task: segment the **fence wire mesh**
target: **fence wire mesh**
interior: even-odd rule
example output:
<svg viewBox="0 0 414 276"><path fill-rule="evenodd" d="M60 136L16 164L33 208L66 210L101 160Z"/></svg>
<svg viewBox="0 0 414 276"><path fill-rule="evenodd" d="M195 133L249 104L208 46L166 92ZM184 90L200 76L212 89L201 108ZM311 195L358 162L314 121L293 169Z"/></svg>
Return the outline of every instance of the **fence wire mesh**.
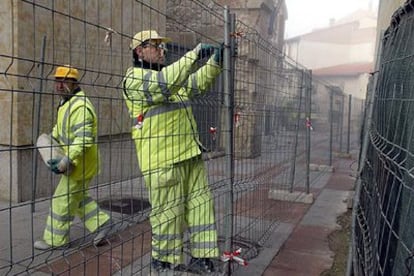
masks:
<svg viewBox="0 0 414 276"><path fill-rule="evenodd" d="M412 267L413 257L412 212L413 206L412 199L413 191L412 160L413 156L412 143L413 124L411 119L413 90L412 69L413 50L411 46L414 38L413 26L413 1L407 1L400 9L395 12L390 25L382 38L377 70L372 80L367 111L365 122L364 134L366 138L362 147L360 162L360 175L357 200L354 210L353 271L355 275L414 275Z"/></svg>
<svg viewBox="0 0 414 276"><path fill-rule="evenodd" d="M0 131L0 192L0 239L1 243L0 274L9 275L44 273L56 275L148 275L151 269L151 252L154 248L154 221L148 219L154 210L148 183L154 173L142 172L143 162L152 162L175 152L152 152L138 162L135 142L146 140L136 133L136 115L126 106L124 77L133 60L130 44L135 32L152 29L171 38L165 48L167 65L184 63L182 56L193 51L200 41L219 47L224 41L223 69L206 93L190 102L178 100L185 108L186 118L192 111L195 124L190 132L160 133L147 139L169 139L178 143L194 138L195 128L204 147L202 155L211 195L206 201L214 206L214 223L217 230L217 242L220 253L242 248L242 257L248 260L256 257L267 239L280 224L291 222L290 203L284 200L290 192L310 192L317 187L317 179L329 171L334 154L356 149L363 105L361 100L348 98L341 89L312 78L312 72L290 60L254 29L237 18L232 23L232 12L213 1L116 1L112 0L80 1L50 1L10 0L0 3L4 33L0 58L0 110L3 122ZM90 179L83 170L76 192L67 191L72 183L69 177L53 174L44 163L37 140L41 133L51 133L60 115L61 97L55 93L59 82L55 81L56 67L69 64L79 70L79 84L89 99L97 118L97 132L92 141L85 144L88 131L81 132L81 151L86 151L86 145L98 146L100 154L92 154L93 165L99 164L101 172ZM167 235L182 234L182 241L175 241L170 251L178 250L186 265L194 252L195 237L181 230L171 233L171 228L157 235L161 239ZM68 246L53 250L38 250L33 246L36 240L42 239L50 229L70 242ZM85 195L76 207L78 217L72 221L71 209L65 201L57 207L54 201L80 192ZM110 230L103 246L94 246L93 242L101 228ZM203 250L214 241L214 234L203 233L198 243ZM195 226L202 215L197 206L186 206L196 214L185 223ZM237 273L238 265L229 268L217 263L223 273ZM167 222L177 217L176 209L166 209ZM186 88L186 83L182 81L170 89L176 91ZM95 216L99 210L112 218L102 227L106 215ZM209 251L200 250L198 257L208 257ZM134 102L136 109L144 106L142 99ZM185 121L178 121L173 129L180 130ZM66 228L56 226L59 220L67 221ZM67 192L56 194L58 187ZM69 141L59 145L67 149ZM96 202L95 207L87 207L90 202ZM148 76L138 76L136 80L143 80ZM199 161L188 157L193 165ZM66 234L62 236L58 230L64 230ZM205 73L199 80L208 77Z"/></svg>

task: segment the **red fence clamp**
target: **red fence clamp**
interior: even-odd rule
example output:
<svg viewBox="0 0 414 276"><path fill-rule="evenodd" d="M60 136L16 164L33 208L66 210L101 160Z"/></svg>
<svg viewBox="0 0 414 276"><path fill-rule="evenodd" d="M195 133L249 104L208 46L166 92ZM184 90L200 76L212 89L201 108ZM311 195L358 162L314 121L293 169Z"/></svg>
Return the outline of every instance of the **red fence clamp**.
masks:
<svg viewBox="0 0 414 276"><path fill-rule="evenodd" d="M217 128L215 127L210 127L209 131L212 136L212 139L215 140L216 140L216 138Z"/></svg>
<svg viewBox="0 0 414 276"><path fill-rule="evenodd" d="M143 124L144 116L143 114L139 114L136 118L136 123L135 127L138 129L141 129Z"/></svg>
<svg viewBox="0 0 414 276"><path fill-rule="evenodd" d="M312 123L309 117L307 117L306 120L306 127L310 129L312 131L313 130Z"/></svg>
<svg viewBox="0 0 414 276"><path fill-rule="evenodd" d="M242 38L245 34L241 31L236 31L232 33L230 33L230 36L237 38Z"/></svg>
<svg viewBox="0 0 414 276"><path fill-rule="evenodd" d="M238 249L232 252L224 252L220 259L224 262L230 262L234 261L243 266L247 266L249 264L242 258L238 256L241 254L241 248Z"/></svg>
<svg viewBox="0 0 414 276"><path fill-rule="evenodd" d="M240 120L241 116L240 112L236 112L234 115L234 122L236 127L239 127L240 125Z"/></svg>

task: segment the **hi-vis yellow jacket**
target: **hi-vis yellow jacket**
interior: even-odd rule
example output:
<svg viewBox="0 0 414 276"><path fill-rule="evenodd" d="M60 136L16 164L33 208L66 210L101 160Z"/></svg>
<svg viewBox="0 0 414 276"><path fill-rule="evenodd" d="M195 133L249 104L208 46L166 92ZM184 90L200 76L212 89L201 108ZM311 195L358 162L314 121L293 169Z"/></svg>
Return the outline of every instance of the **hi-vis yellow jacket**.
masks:
<svg viewBox="0 0 414 276"><path fill-rule="evenodd" d="M52 131L52 135L60 144L65 154L75 166L73 171L69 176L76 180L89 179L98 173L99 169L99 153L97 143L97 118L94 107L82 90L78 92L60 106L58 110L57 122Z"/></svg>
<svg viewBox="0 0 414 276"><path fill-rule="evenodd" d="M193 73L197 55L194 51L188 51L181 59L159 71L137 67L132 67L127 70L124 80L124 97L131 117L133 121L132 137L135 141L139 164L143 173L165 167L201 154L199 146L197 128L190 104L188 99L205 93L216 77L220 74L221 70L212 57L208 60L206 64Z"/></svg>

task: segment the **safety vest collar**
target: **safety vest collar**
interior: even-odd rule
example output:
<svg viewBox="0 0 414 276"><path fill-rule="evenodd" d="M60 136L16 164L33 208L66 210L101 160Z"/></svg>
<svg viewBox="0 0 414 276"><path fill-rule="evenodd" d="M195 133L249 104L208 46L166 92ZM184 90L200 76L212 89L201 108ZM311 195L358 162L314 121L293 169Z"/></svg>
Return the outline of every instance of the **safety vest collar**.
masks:
<svg viewBox="0 0 414 276"><path fill-rule="evenodd" d="M63 97L62 95L60 102L59 103L59 107L61 107L62 106L74 96L78 93L82 91L82 90L79 86L74 89L73 93Z"/></svg>
<svg viewBox="0 0 414 276"><path fill-rule="evenodd" d="M138 59L134 61L134 67L142 68L144 69L148 69L156 71L161 71L165 66L166 65L155 63L151 63L141 59Z"/></svg>

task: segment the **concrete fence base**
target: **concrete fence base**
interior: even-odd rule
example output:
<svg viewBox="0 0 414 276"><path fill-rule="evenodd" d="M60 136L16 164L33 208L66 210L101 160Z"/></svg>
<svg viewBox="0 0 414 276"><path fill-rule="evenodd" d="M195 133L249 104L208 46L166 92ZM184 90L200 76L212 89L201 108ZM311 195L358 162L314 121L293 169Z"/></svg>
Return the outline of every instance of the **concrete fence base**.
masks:
<svg viewBox="0 0 414 276"><path fill-rule="evenodd" d="M313 203L314 198L312 193L306 194L308 193L302 192L296 192L298 191L291 192L284 190L271 189L268 194L268 198L276 200L285 201L287 201L299 203L304 203L309 204Z"/></svg>

